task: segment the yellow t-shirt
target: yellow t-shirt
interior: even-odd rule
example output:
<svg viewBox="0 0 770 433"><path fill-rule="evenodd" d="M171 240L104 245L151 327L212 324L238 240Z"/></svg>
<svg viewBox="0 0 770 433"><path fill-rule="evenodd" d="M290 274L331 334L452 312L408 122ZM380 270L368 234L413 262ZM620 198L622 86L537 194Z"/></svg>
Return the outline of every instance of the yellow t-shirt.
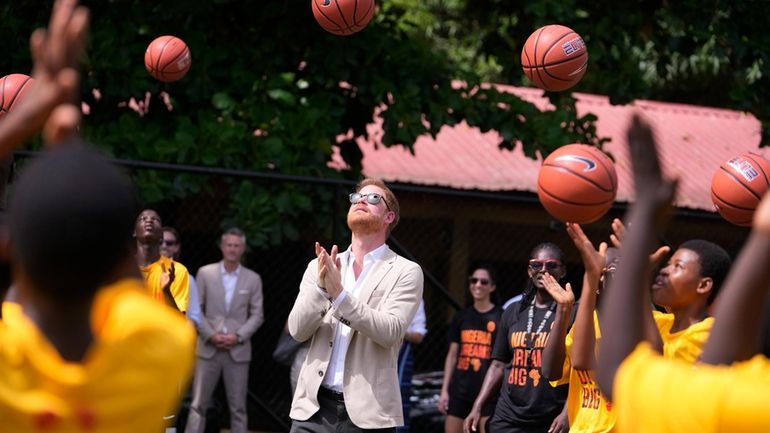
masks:
<svg viewBox="0 0 770 433"><path fill-rule="evenodd" d="M81 363L66 362L26 315L20 314L0 324L0 430L17 433L112 433L161 432L164 426L163 416L174 411L180 397L180 384L189 380L194 360L195 331L183 317L148 297L141 280L127 279L99 290L92 307L91 318L94 340Z"/></svg>
<svg viewBox="0 0 770 433"><path fill-rule="evenodd" d="M165 302L161 284L161 276L170 270L172 259L162 255L158 260L147 266L140 268L151 296L161 302ZM175 276L174 280L171 284L170 290L178 309L183 312L187 311L189 296L189 273L185 266L178 262L173 261L174 265Z"/></svg>
<svg viewBox="0 0 770 433"><path fill-rule="evenodd" d="M620 365L614 381L614 408L617 418L617 431L623 433L715 433L719 432L764 433L770 432L770 412L767 408L767 403L770 399L770 360L759 355L748 361L728 366L691 365L682 361L665 359L657 353L646 343L641 343Z"/></svg>
<svg viewBox="0 0 770 433"><path fill-rule="evenodd" d="M561 385L567 382L566 378L569 378L569 388L567 400L568 417L570 426L570 433L598 433L613 432L615 424L615 415L612 409L612 404L603 396L595 379L595 372L591 370L578 370L571 367L570 354L573 343L574 325L567 335L565 340L566 352L564 372L560 381L550 383L554 386ZM601 338L597 313L594 310L594 327L596 338L595 352L598 353L599 342Z"/></svg>
<svg viewBox="0 0 770 433"><path fill-rule="evenodd" d="M4 301L1 306L2 310L2 316L3 320L12 320L17 316L22 314L22 308L20 304L16 302L12 301Z"/></svg>
<svg viewBox="0 0 770 433"><path fill-rule="evenodd" d="M674 315L660 312L654 311L653 316L660 333L663 344L663 356L668 359L681 359L691 364L695 362L702 352L704 346L710 334L714 321L713 317L708 317L701 321L692 325L685 329L674 333L669 332L674 322Z"/></svg>

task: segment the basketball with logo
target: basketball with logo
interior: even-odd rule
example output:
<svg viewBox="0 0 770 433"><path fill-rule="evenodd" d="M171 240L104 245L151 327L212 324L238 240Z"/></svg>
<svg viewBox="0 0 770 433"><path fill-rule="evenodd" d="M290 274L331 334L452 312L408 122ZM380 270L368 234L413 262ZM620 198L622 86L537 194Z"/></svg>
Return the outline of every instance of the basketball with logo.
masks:
<svg viewBox="0 0 770 433"><path fill-rule="evenodd" d="M612 160L603 152L596 147L582 144L570 144L559 148L545 159L538 175L537 188L539 200L551 216L563 222L570 222L582 224L594 222L606 214L611 207L616 197L618 184L616 171Z"/></svg>
<svg viewBox="0 0 770 433"><path fill-rule="evenodd" d="M157 38L150 43L146 50L144 59L146 68L150 75L156 79L163 82L171 82L178 81L186 75L191 66L191 56L190 51L186 43L181 39L175 36L165 35Z"/></svg>
<svg viewBox="0 0 770 433"><path fill-rule="evenodd" d="M770 171L770 163L758 154L747 153L732 158L721 164L713 176L711 186L711 195L714 206L723 218L732 223L741 226L751 226L754 211L768 188Z"/></svg>
<svg viewBox="0 0 770 433"><path fill-rule="evenodd" d="M22 100L32 87L34 81L30 76L23 74L10 74L0 78L0 120Z"/></svg>
<svg viewBox="0 0 770 433"><path fill-rule="evenodd" d="M311 5L313 14L316 20L323 29L332 34L343 36L351 35L364 29L372 19L375 11L375 4L374 0L311 0Z"/></svg>
<svg viewBox="0 0 770 433"><path fill-rule="evenodd" d="M570 28L560 25L547 25L538 29L530 35L525 43L521 53L521 61L524 73L536 86L547 91L562 91L568 89L578 83L586 72L588 59L588 52L582 37Z"/></svg>

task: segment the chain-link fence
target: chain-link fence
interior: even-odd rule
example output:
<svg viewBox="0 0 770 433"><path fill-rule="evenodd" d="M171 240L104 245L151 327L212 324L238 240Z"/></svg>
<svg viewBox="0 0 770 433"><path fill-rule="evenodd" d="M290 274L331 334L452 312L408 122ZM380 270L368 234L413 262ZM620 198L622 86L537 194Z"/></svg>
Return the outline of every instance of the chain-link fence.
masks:
<svg viewBox="0 0 770 433"><path fill-rule="evenodd" d="M446 337L449 323L456 311L470 301L466 279L477 263L493 264L498 272L496 300L502 302L519 293L526 284L526 266L530 252L540 242L552 242L562 247L567 255L568 279L578 291L583 272L580 259L561 225L549 218L532 193L523 193L463 191L398 184L390 184L401 204L401 222L387 242L396 252L419 263L426 274L424 295L428 332L423 342L415 348L415 369L421 394L414 402L422 419L414 419L413 432L443 431L429 409L434 403L441 374L423 374L442 370L448 344ZM265 322L253 338L253 358L250 369L249 398L250 428L261 431L288 431L291 395L288 368L273 361L271 356L298 291L299 283L309 260L313 259L313 241L329 246L334 242L346 249L350 239L345 223L347 195L353 188L352 182L251 173L130 161L120 161L133 174L148 170L163 172L168 176L203 176L207 184L215 185L226 178L244 178L259 183L291 182L301 184L311 197L334 197L327 220L335 222L334 227L314 229L312 223L303 228L301 239L264 250L252 250L246 253L245 265L259 273L263 279ZM200 266L221 260L217 243L223 227L223 198L215 193L202 193L185 199L161 201L150 206L159 212L165 225L173 226L180 232L182 244L180 260L194 276ZM669 231L661 237L674 246L687 239L702 238L717 242L734 255L745 238L748 230L730 226L709 213L679 211ZM583 228L595 242L609 239L611 217L622 217L623 206L616 206L602 220ZM221 390L216 393L220 408L218 421L226 426L228 417L224 395Z"/></svg>

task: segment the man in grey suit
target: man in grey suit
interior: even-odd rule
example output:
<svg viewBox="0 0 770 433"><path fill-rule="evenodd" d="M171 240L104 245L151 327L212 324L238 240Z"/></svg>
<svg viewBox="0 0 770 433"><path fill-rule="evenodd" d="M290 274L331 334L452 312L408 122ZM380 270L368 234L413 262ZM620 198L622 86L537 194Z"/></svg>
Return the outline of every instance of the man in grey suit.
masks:
<svg viewBox="0 0 770 433"><path fill-rule="evenodd" d="M289 333L298 341L311 341L307 357L301 370L291 409L292 433L324 433L395 432L395 427L404 424L396 362L401 342L422 298L423 276L420 266L394 253L384 242L398 222L400 209L397 200L389 188L380 180L364 179L350 196L351 205L346 219L352 232L351 246L338 256L336 245L328 252L316 242L316 258L308 265L300 286L300 291L288 319Z"/></svg>
<svg viewBox="0 0 770 433"><path fill-rule="evenodd" d="M202 313L196 353L197 361L193 386L193 399L188 417L185 433L202 433L205 427L205 416L207 407L220 376L223 376L230 411L231 433L247 433L246 399L251 348L250 339L264 321L262 283L260 276L240 263L245 250L246 242L245 234L237 228L231 228L222 235L220 244L223 260L200 268L197 277Z"/></svg>

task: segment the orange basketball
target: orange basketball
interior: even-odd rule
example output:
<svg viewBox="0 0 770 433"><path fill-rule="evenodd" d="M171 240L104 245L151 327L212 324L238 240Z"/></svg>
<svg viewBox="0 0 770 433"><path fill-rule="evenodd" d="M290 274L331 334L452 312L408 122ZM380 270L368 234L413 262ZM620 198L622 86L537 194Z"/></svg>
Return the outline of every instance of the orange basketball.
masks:
<svg viewBox="0 0 770 433"><path fill-rule="evenodd" d="M759 202L767 190L770 183L768 176L770 172L770 163L758 154L746 153L724 162L716 171L712 179L711 188L711 197L716 209L725 220L740 226L751 226L753 214Z"/></svg>
<svg viewBox="0 0 770 433"><path fill-rule="evenodd" d="M314 16L316 20L323 29L333 34L343 36L349 35L364 29L372 19L375 11L375 4L374 0L311 0L311 5Z"/></svg>
<svg viewBox="0 0 770 433"><path fill-rule="evenodd" d="M0 119L2 119L28 92L34 81L30 76L23 74L11 74L0 78Z"/></svg>
<svg viewBox="0 0 770 433"><path fill-rule="evenodd" d="M561 25L547 25L536 30L525 42L521 55L521 61L524 73L536 86L548 91L563 91L577 84L585 73L587 68L588 54L586 46L581 36L569 28Z"/></svg>
<svg viewBox="0 0 770 433"><path fill-rule="evenodd" d="M184 77L191 67L191 56L190 51L185 42L174 36L167 35L158 37L150 43L145 53L145 66L150 75L162 82L174 82Z"/></svg>
<svg viewBox="0 0 770 433"><path fill-rule="evenodd" d="M545 209L555 218L563 222L588 223L598 220L609 210L613 203L617 192L617 175L613 164L609 157L596 147L582 144L571 144L559 148L548 156L543 163L538 176L538 196Z"/></svg>

